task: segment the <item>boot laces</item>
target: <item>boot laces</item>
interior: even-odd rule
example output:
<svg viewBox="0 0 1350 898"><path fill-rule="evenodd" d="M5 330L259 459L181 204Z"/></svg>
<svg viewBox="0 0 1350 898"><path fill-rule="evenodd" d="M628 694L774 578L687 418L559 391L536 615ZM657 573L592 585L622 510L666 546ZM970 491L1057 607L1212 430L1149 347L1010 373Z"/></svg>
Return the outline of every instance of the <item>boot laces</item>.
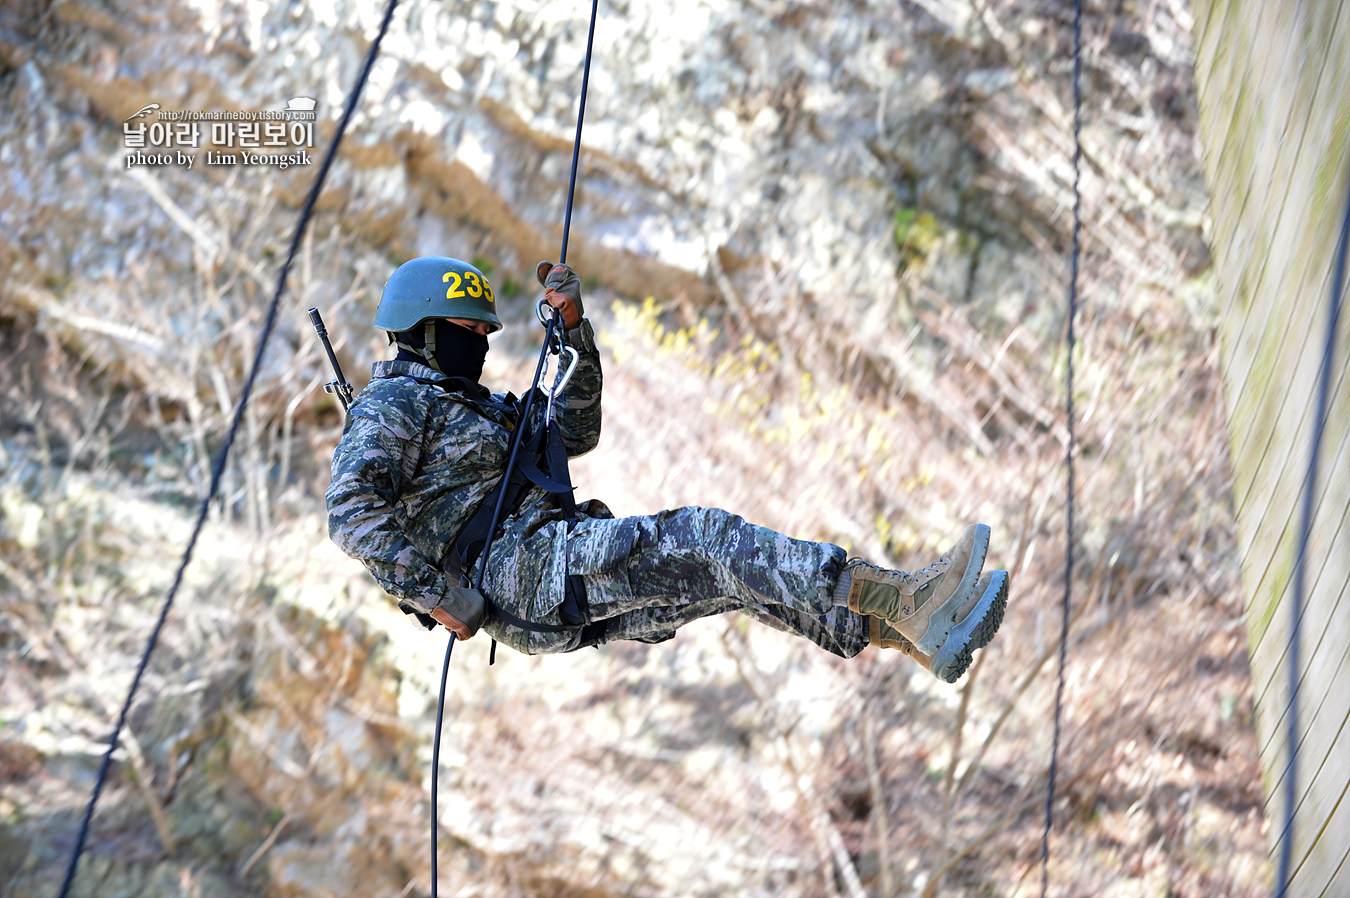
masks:
<svg viewBox="0 0 1350 898"><path fill-rule="evenodd" d="M951 565L951 561L948 557L944 556L936 561L916 571L912 572L911 576L920 583L925 583L934 578L947 572Z"/></svg>
<svg viewBox="0 0 1350 898"><path fill-rule="evenodd" d="M857 557L851 559L845 564L845 569L850 571L860 568L865 568L871 576L867 578L918 589L917 588L948 571L952 561L945 555L934 562L912 572L882 567Z"/></svg>
<svg viewBox="0 0 1350 898"><path fill-rule="evenodd" d="M858 558L852 558L847 563L845 568L851 572L860 568L865 569L869 576L864 579L882 582L889 582L901 586L918 586L922 581L916 580L914 574L902 570L886 568Z"/></svg>

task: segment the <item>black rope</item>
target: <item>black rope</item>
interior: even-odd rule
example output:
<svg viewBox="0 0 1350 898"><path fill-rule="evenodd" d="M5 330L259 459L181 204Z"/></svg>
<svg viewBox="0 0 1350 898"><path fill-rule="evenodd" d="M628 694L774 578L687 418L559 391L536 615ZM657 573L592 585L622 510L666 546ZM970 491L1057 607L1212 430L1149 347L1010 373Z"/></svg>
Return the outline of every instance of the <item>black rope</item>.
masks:
<svg viewBox="0 0 1350 898"><path fill-rule="evenodd" d="M531 387L526 396L524 408L520 420L512 433L508 458L487 536L479 561L478 573L473 587L481 593L489 555L503 508L510 473L515 466L526 422L530 419L530 414L545 363L560 317L556 311L548 325ZM439 752L443 723L444 700L451 655L456 639L456 635L452 630L443 662L433 742L433 760L431 782L431 898L438 898L437 868L437 851L438 831L437 794L439 763Z"/></svg>
<svg viewBox="0 0 1350 898"><path fill-rule="evenodd" d="M503 477L504 484L516 465L519 450L523 442L524 424L528 421L537 389L540 382L549 350L552 345L558 322L557 311L548 325L537 363L536 370L530 389L527 394L520 422L513 432L508 462ZM496 531L504 505L507 489L503 488L499 490L487 537L479 561L479 569L473 587L481 592L488 560Z"/></svg>
<svg viewBox="0 0 1350 898"><path fill-rule="evenodd" d="M1285 896L1289 885L1297 794L1296 781L1298 730L1298 697L1300 676L1300 634L1306 583L1306 556L1311 530L1321 445L1326 423L1332 366L1347 265L1347 248L1350 244L1350 177L1348 177L1346 204L1332 280L1314 423L1305 482L1291 606L1291 624L1288 653L1289 684L1287 718L1288 753L1285 775L1285 802L1281 835L1280 861L1275 893L1278 898Z"/></svg>
<svg viewBox="0 0 1350 898"><path fill-rule="evenodd" d="M583 73L583 79L581 89L568 192L559 262L566 262L575 188L577 176L582 132L587 94L593 41L598 10L598 0L592 0L592 6Z"/></svg>
<svg viewBox="0 0 1350 898"><path fill-rule="evenodd" d="M86 809L58 897L67 898L87 836L95 808L106 780L110 765L131 705L189 563L222 478L226 462L254 386L275 321L290 268L337 150L367 79L398 0L389 0L379 32L371 46L363 67L300 215L260 336L255 355L223 444L214 464L207 496L202 500L196 521L119 715L99 770L92 796Z"/></svg>
<svg viewBox="0 0 1350 898"><path fill-rule="evenodd" d="M598 11L598 0L593 0L589 26L567 198L559 263L564 264L566 260L578 170L581 139L589 81L594 34ZM431 898L438 898L437 849L438 829L437 798L440 744L443 725L444 700L451 655L456 639L452 630L444 657L433 742L433 760L431 782ZM508 459L502 482L506 484L515 466L525 422L529 420L533 402L542 374L548 353L561 329L561 313L555 309L548 324L530 390L527 394L520 422L513 432ZM496 529L500 520L507 489L499 489L485 544L479 559L474 588L481 592Z"/></svg>
<svg viewBox="0 0 1350 898"><path fill-rule="evenodd" d="M431 890L432 898L437 898L437 853L438 817L437 808L438 762L441 737L446 685L451 656L456 640L456 635L452 630L448 643L443 663L437 709L436 725L433 743L433 757L437 760L433 764L431 775L431 817L432 821L431 834L432 840L431 849Z"/></svg>
<svg viewBox="0 0 1350 898"><path fill-rule="evenodd" d="M1041 898L1045 898L1048 888L1049 841L1053 823L1053 811L1060 740L1067 642L1069 626L1072 583L1075 505L1075 453L1073 356L1075 347L1075 326L1080 255L1081 207L1080 178L1081 156L1081 0L1074 0L1073 85L1074 113L1074 168L1073 191L1074 196L1071 259L1071 276L1068 305L1066 368L1067 466L1066 537L1064 589L1061 608L1062 618L1058 657L1058 674L1056 687L1051 760L1049 768L1042 849Z"/></svg>

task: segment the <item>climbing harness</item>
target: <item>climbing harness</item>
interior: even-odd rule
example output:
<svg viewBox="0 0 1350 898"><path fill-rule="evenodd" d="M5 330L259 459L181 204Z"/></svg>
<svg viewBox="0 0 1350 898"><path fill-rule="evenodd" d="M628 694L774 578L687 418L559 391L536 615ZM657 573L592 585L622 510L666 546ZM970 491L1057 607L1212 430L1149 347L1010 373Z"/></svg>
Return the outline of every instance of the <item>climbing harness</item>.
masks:
<svg viewBox="0 0 1350 898"><path fill-rule="evenodd" d="M536 315L545 327L545 334L531 387L526 395L518 426L513 431L506 469L496 491L495 503L486 498L469 526L480 516L482 507L493 506L477 563L479 568L473 586L480 594L495 534L515 476L522 443L549 353L559 354L566 348L561 345L562 314L555 308L545 320L545 302L541 299L536 306ZM556 493L570 521L575 519L575 506L566 467L566 454L556 429L551 427L555 396L560 392L575 369L578 359L576 351L571 349L572 362L565 376L560 376L548 391L543 438L549 440L548 463L552 479L557 478L564 490L545 489ZM592 0L588 34L559 260L559 264L566 263L592 54L593 42L598 11L598 0ZM437 802L440 741L443 723L444 698L449 666L457 634L451 632L444 658L433 741L431 788L431 898L437 898L437 845L438 825ZM534 631L564 629L524 621L485 599L489 614L511 625ZM464 533L455 540L455 552L467 563L471 546L461 546ZM574 606L577 602L578 578L568 577L567 582ZM581 633L583 644L588 637L595 640L598 635L588 626ZM491 644L489 664L495 660L496 639ZM523 496L523 488L516 483L517 497ZM584 607L584 590L579 604Z"/></svg>
<svg viewBox="0 0 1350 898"><path fill-rule="evenodd" d="M1346 205L1336 253L1318 386L1317 401L1303 499L1291 602L1291 624L1288 653L1289 687L1286 712L1288 745L1285 775L1285 802L1280 838L1280 856L1275 895L1284 898L1288 889L1291 870L1295 809L1297 799L1298 699L1300 676L1300 634L1306 583L1306 559L1311 530L1321 445L1327 419L1331 372L1335 354L1335 346L1346 275L1348 248L1350 244L1350 173L1347 173Z"/></svg>
<svg viewBox="0 0 1350 898"><path fill-rule="evenodd" d="M1053 811L1060 739L1067 641L1069 628L1072 583L1075 497L1075 476L1074 459L1075 441L1073 389L1073 358L1075 346L1075 323L1080 260L1081 202L1080 177L1082 151L1081 136L1081 34L1082 0L1074 0L1073 40L1074 160L1073 193L1074 197L1071 254L1071 276L1069 289L1066 346L1067 487L1065 569L1061 629L1058 651L1058 672L1055 696L1051 761L1049 766L1042 850L1041 898L1046 898L1048 883L1049 842L1053 821Z"/></svg>
<svg viewBox="0 0 1350 898"><path fill-rule="evenodd" d="M190 537L130 686L99 769L93 792L82 820L59 893L59 898L67 898L75 875L93 815L110 767L111 761L133 700L169 612L222 479L227 459L240 425L275 324L280 302L291 266L341 141L369 75L399 0L389 0L377 36L371 45L357 80L299 217L259 338L255 354L222 446L214 464L207 495L203 499Z"/></svg>

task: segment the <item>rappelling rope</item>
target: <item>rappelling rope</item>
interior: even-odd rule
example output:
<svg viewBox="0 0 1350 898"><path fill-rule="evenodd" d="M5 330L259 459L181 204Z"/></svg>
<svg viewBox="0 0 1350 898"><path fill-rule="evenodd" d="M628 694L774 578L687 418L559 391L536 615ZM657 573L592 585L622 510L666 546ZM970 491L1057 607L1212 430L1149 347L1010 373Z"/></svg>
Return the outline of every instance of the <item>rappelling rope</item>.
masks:
<svg viewBox="0 0 1350 898"><path fill-rule="evenodd" d="M1346 205L1334 267L1318 389L1317 402L1305 484L1291 604L1291 626L1288 651L1289 683L1287 717L1287 760L1285 774L1285 802L1280 839L1280 861L1275 893L1278 898L1285 896L1289 884L1296 800L1296 765L1299 736L1298 723L1298 696L1300 675L1300 633L1305 588L1306 558L1312 523L1315 491L1322 439L1327 419L1331 372L1347 265L1347 248L1350 244L1350 175L1348 175Z"/></svg>
<svg viewBox="0 0 1350 898"><path fill-rule="evenodd" d="M512 434L507 466L504 470L493 515L481 556L474 588L481 593L487 562L497 525L500 519L511 471L514 467L525 429L524 422L528 421L541 376L560 316L556 312L548 324L532 384L528 392L520 419ZM438 891L437 872L438 806L437 796L438 790L439 752L442 732L445 692L452 653L457 634L451 631L443 661L433 742L433 760L431 774L431 897L437 898Z"/></svg>
<svg viewBox="0 0 1350 898"><path fill-rule="evenodd" d="M1073 45L1073 98L1074 104L1073 213L1071 260L1066 346L1067 485L1065 570L1062 603L1062 621L1058 655L1058 671L1055 700L1051 762L1049 767L1042 848L1041 898L1045 898L1048 888L1049 841L1053 822L1053 811L1060 739L1067 641L1069 628L1072 583L1075 504L1075 483L1074 452L1075 448L1073 359L1076 340L1074 327L1076 314L1080 253L1081 207L1080 175L1081 163L1081 0L1074 0Z"/></svg>
<svg viewBox="0 0 1350 898"><path fill-rule="evenodd" d="M572 161L559 262L566 262L575 188L579 164L579 156L587 95L592 48L598 9L598 0L593 0L588 35L576 130L574 141Z"/></svg>
<svg viewBox="0 0 1350 898"><path fill-rule="evenodd" d="M554 309L546 330L531 388L527 393L519 424L514 430L507 464L484 546L479 559L474 587L480 594L495 533L501 517L511 471L514 467L525 429L550 348L554 345L555 335L560 335L562 321L560 312ZM559 260L560 265L566 262L578 169L582 132L588 88L596 21L598 14L598 0L592 0L592 4L581 86ZM437 856L438 819L437 804L439 753L443 723L443 709L449 667L456 636L452 630L447 646L442 669L433 742L433 757L431 781L431 898L438 898Z"/></svg>
<svg viewBox="0 0 1350 898"><path fill-rule="evenodd" d="M208 493L201 503L195 524L122 707L100 767L93 792L83 818L58 897L67 898L87 836L92 817L106 779L114 752L134 697L193 553L223 475L227 459L247 405L272 332L289 271L337 150L378 53L381 42L386 33L398 0L389 0L378 34L371 45L355 87L350 94L342 117L302 210L260 334L255 355L223 444L213 467Z"/></svg>

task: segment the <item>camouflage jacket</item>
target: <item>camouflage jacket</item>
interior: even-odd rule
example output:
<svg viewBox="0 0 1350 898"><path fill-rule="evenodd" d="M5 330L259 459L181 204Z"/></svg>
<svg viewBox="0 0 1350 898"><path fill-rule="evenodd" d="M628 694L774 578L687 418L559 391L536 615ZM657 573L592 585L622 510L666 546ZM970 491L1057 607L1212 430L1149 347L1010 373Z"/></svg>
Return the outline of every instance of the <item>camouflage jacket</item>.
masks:
<svg viewBox="0 0 1350 898"><path fill-rule="evenodd" d="M476 395L444 389L450 379L426 366L406 361L379 361L373 365L371 382L354 401L332 463L332 480L326 494L330 537L345 553L362 561L388 593L400 600L400 607L430 613L451 586L459 586L458 573L441 570L455 537L505 473L510 434L517 424L516 412L494 408L483 401L506 402L506 394ZM566 525L541 535L538 530L562 518L554 496L538 487L530 488L494 545L485 595L522 617L546 619L562 600L561 580L566 568ZM578 368L555 404L555 420L570 458L595 448L600 434L602 373L590 322L584 322L563 334L565 343L579 350ZM517 630L507 635L489 623L487 629L507 644L528 652L530 635ZM582 504L583 516L612 517L600 502ZM537 424L543 421L545 402L537 397L531 412ZM562 570L553 571L549 564L559 556L551 544L562 540ZM528 544L535 559L513 564L512 558Z"/></svg>

